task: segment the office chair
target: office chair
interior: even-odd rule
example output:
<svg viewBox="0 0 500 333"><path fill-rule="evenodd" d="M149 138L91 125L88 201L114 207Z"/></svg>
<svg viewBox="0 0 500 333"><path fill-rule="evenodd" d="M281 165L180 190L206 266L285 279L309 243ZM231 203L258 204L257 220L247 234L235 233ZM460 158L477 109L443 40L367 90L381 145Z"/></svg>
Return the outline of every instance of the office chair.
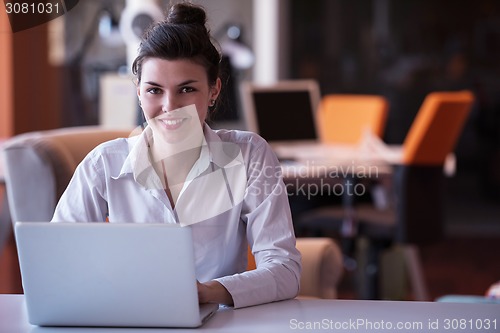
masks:
<svg viewBox="0 0 500 333"><path fill-rule="evenodd" d="M384 132L389 104L385 97L376 95L330 94L324 96L321 100L318 108L317 121L321 142L330 144L351 145L360 146L367 135L375 136L381 138ZM344 195L339 198L322 198L319 207L309 208L304 212L297 214L294 225L297 233L303 236L323 237L329 234L342 235L352 232L345 227L351 225L345 218L345 206L350 205L351 197ZM352 240L341 236L339 241L345 256L346 267L349 268L349 263L353 263L351 259L353 244ZM303 206L316 205L316 203L306 202ZM295 204L301 198L293 198ZM328 200L326 206L324 200ZM350 181L350 179L343 180Z"/></svg>
<svg viewBox="0 0 500 333"><path fill-rule="evenodd" d="M401 162L393 167L393 203L383 210L371 205L360 205L356 207L355 212L361 231L376 236L389 235L395 240L402 243L419 243L430 242L442 239L443 235L442 189L444 177L443 168L447 155L452 152L470 112L474 97L470 91L460 91L458 92L434 92L427 95L417 114L403 143L402 150ZM370 229L375 226L375 230Z"/></svg>
<svg viewBox="0 0 500 333"><path fill-rule="evenodd" d="M88 127L76 127L21 134L9 140L5 145L2 151L4 164L7 193L12 222L21 221L28 222L51 221L57 202L67 186L77 166L92 149L102 142L121 137L128 137L132 131L122 130L110 130L95 126ZM337 284L342 274L342 266L339 260L339 251L335 243L317 239L297 239L297 247L303 254L303 267L320 267L312 273L312 269L305 270L301 295L328 298L335 297Z"/></svg>
<svg viewBox="0 0 500 333"><path fill-rule="evenodd" d="M306 238L297 238L297 242L296 246L301 253L302 259L302 267L299 297L303 297L329 299L333 299L337 298L337 286L343 274L342 254L337 244L331 238ZM255 259L249 246L247 256L248 259L247 270L252 270L256 268Z"/></svg>
<svg viewBox="0 0 500 333"><path fill-rule="evenodd" d="M12 221L50 221L58 201L70 180L77 166L86 155L95 147L102 142L121 137L128 137L131 131L108 130L95 126L75 127L21 134L11 139L5 144L3 152L7 194Z"/></svg>
<svg viewBox="0 0 500 333"><path fill-rule="evenodd" d="M379 261L384 257L385 251L395 244L400 247L393 248L404 259L414 291L416 299L423 300L428 299L417 249L414 245L438 241L443 237L444 221L443 203L444 177L443 168L446 157L451 153L469 113L474 99L473 94L467 90L458 92L435 92L428 95L422 104L403 143L399 160L392 168L389 192L389 203L384 210L372 204L354 204L352 215L356 225L356 234L358 249L363 248L362 252L367 255L362 258L358 257L358 270L361 270L360 277L362 289L360 298L402 298L401 292L382 291L379 295L379 285L384 285L384 276L379 281ZM313 226L323 228L330 223L340 228L339 221L345 218L345 212L335 207L325 207L309 214L307 218L314 221ZM358 242L361 238L365 242Z"/></svg>
<svg viewBox="0 0 500 333"><path fill-rule="evenodd" d="M383 210L373 205L361 204L355 206L354 213L358 227L358 236L366 238L370 243L369 248L371 260L372 271L381 271L378 282L376 276L371 277L373 288L381 287L382 297L404 297L402 290L393 292L385 280L390 274L378 265L383 254L388 254L387 249L399 252L405 262L406 270L414 291L414 297L418 300L428 300L428 297L417 248L418 245L438 241L444 237L444 212L443 203L445 179L443 168L447 155L452 152L471 109L474 97L470 91L461 91L457 92L434 92L427 95L412 124L402 146L401 162L393 167L392 186L389 190L390 196L389 205Z"/></svg>
<svg viewBox="0 0 500 333"><path fill-rule="evenodd" d="M389 104L383 96L371 95L328 94L321 99L318 111L318 124L321 141L326 143L343 144L359 144L366 130L381 138L384 132Z"/></svg>
<svg viewBox="0 0 500 333"><path fill-rule="evenodd" d="M382 138L385 127L389 105L385 97L377 95L329 94L322 97L318 110L317 121L321 142L332 144L361 145L368 135ZM295 225L298 234L322 236L327 232L339 234L349 233L349 230L344 230L346 226L344 222L345 213L344 207L352 198L345 196L339 199L344 203L339 206L338 201L328 197L328 204L308 210L298 216ZM351 242L344 242L344 252L350 252Z"/></svg>

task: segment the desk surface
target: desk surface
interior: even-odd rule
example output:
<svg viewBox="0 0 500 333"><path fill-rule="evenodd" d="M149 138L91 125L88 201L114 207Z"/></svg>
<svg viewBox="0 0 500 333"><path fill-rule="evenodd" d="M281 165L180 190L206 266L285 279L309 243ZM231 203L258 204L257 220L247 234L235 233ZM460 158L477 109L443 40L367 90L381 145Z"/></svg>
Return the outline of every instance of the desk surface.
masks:
<svg viewBox="0 0 500 333"><path fill-rule="evenodd" d="M86 328L61 328L39 327L30 325L27 320L26 308L23 295L0 295L0 333L42 333L55 332L59 333L74 332L125 332L129 333L146 332L217 332L293 332L297 331L382 332L427 332L431 331L438 332L500 332L500 304L440 303L420 302L372 301L340 300L292 300L235 310L231 308L223 308L202 327L194 330L188 329L152 329Z"/></svg>
<svg viewBox="0 0 500 333"><path fill-rule="evenodd" d="M328 173L333 169L342 174L350 173L357 174L371 172L375 169L382 174L391 172L391 165L401 163L402 151L401 146L384 146L384 149L372 149L363 145L322 144L316 142L312 143L303 143L295 144L289 143L273 144L272 147L279 159L286 161L292 161L283 163L284 176L292 179L299 169L302 177L309 173L306 177L310 177L315 178L317 174L326 168Z"/></svg>

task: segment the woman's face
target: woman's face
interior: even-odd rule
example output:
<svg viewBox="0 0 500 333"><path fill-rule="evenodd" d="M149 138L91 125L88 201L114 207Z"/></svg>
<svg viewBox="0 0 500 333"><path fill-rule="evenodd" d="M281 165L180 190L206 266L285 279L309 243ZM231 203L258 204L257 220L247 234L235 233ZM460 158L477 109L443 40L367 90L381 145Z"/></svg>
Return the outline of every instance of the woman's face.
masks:
<svg viewBox="0 0 500 333"><path fill-rule="evenodd" d="M209 106L212 100L216 100L219 94L221 83L219 78L214 86L209 86L205 67L187 59L173 60L167 60L159 58L147 58L142 65L141 81L137 87L137 91L143 111L155 137L159 136L167 142L174 143L182 140L196 129L201 129L206 118Z"/></svg>

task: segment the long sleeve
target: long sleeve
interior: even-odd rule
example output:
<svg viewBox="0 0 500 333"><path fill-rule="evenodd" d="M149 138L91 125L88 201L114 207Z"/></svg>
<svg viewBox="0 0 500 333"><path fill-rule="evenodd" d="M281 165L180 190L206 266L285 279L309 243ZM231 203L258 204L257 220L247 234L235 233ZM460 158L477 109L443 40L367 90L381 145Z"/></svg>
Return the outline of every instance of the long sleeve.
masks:
<svg viewBox="0 0 500 333"><path fill-rule="evenodd" d="M78 166L67 188L61 197L56 207L54 215L52 219L53 222L102 222L106 220L107 206L105 198L104 200L105 193L104 189L105 185L105 180L102 169L97 161L100 158L94 154L90 153Z"/></svg>
<svg viewBox="0 0 500 333"><path fill-rule="evenodd" d="M256 260L257 269L238 274L217 279L232 294L235 308L292 298L299 293L301 266L300 252L295 248L295 239L286 188L283 182L280 164L266 142L262 142L249 158L247 190L245 196L242 209L242 219L246 224L247 238Z"/></svg>

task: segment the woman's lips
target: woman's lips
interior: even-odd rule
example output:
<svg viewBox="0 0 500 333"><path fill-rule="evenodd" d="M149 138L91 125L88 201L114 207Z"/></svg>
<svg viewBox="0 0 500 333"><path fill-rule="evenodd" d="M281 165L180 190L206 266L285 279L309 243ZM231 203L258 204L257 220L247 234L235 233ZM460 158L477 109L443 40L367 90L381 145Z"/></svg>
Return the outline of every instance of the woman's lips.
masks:
<svg viewBox="0 0 500 333"><path fill-rule="evenodd" d="M175 130L181 127L183 124L187 119L188 118L170 118L168 119L159 119L159 120L167 130Z"/></svg>

